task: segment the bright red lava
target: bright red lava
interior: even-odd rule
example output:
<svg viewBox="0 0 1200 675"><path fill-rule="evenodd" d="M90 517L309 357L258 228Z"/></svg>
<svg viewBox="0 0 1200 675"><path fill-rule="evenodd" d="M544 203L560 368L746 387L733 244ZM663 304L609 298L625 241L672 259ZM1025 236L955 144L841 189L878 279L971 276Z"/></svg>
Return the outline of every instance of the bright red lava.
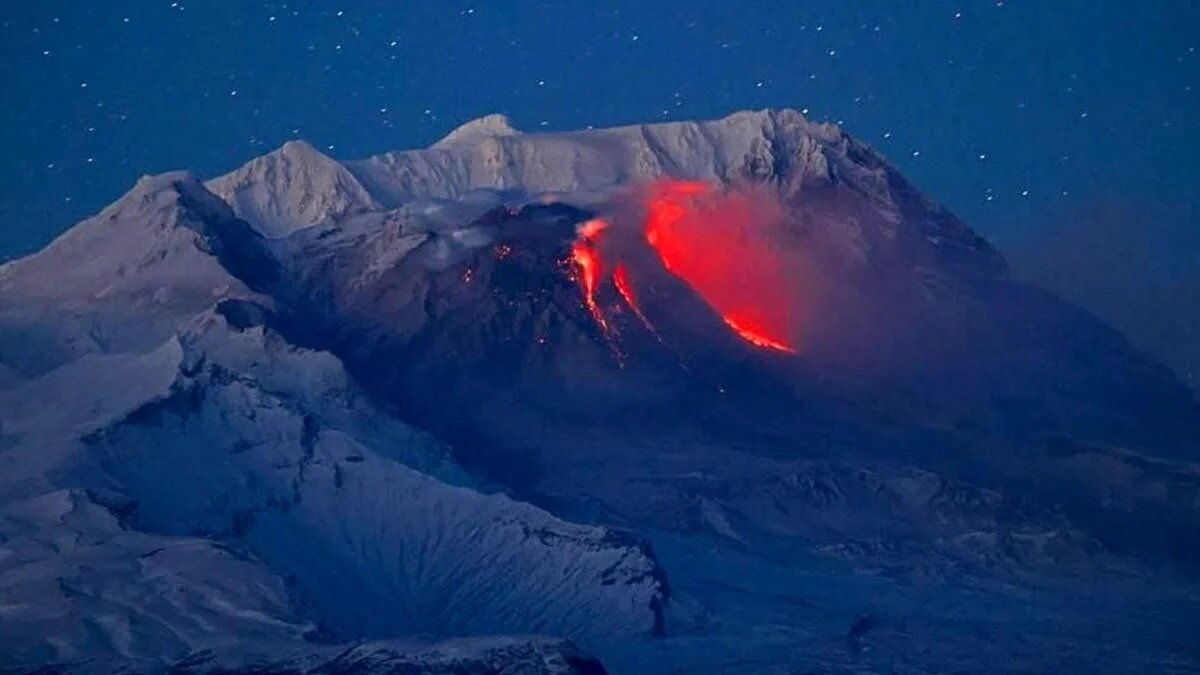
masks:
<svg viewBox="0 0 1200 675"><path fill-rule="evenodd" d="M793 313L797 304L797 284L790 273L788 259L777 251L770 240L771 230L783 221L783 208L774 200L752 192L718 192L704 182L663 180L650 187L646 197L645 239L659 256L664 267L692 287L722 318L738 336L757 347L789 353L797 351L788 337L795 329Z"/></svg>
<svg viewBox="0 0 1200 675"><path fill-rule="evenodd" d="M608 326L603 314L596 300L596 295L602 276L602 261L597 246L597 237L608 227L608 223L601 219L591 219L580 227L578 238L572 247L572 259L578 269L579 279L583 289L585 302L591 314L603 330L607 332Z"/></svg>
<svg viewBox="0 0 1200 675"><path fill-rule="evenodd" d="M790 260L772 245L785 215L779 203L765 194L751 191L718 191L706 183L694 181L660 181L645 193L644 237L666 269L689 285L723 320L738 337L758 348L792 354L798 353L790 337L796 328L793 315L798 303L798 288ZM639 305L635 287L626 265L619 259L610 271L602 255L601 240L611 223L596 217L580 225L571 253L586 307L607 336L610 326L596 297L601 286L609 278L625 303L650 332L659 335Z"/></svg>

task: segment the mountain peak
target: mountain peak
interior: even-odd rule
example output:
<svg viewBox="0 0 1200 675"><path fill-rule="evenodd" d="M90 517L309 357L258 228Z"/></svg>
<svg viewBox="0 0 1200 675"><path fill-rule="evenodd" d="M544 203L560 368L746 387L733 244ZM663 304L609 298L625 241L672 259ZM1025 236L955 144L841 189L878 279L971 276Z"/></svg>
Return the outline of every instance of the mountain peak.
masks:
<svg viewBox="0 0 1200 675"><path fill-rule="evenodd" d="M208 188L228 203L235 213L266 237L278 237L356 212L368 210L377 206L370 194L344 166L303 140L291 140L273 152L250 161L237 170L208 182Z"/></svg>
<svg viewBox="0 0 1200 675"><path fill-rule="evenodd" d="M301 139L294 139L286 142L276 150L269 154L300 158L310 158L318 161L333 159L320 151L308 141Z"/></svg>
<svg viewBox="0 0 1200 675"><path fill-rule="evenodd" d="M198 181L192 172L188 170L176 170L158 174L148 174L140 177L131 191L146 191L151 192L181 184L198 183Z"/></svg>
<svg viewBox="0 0 1200 675"><path fill-rule="evenodd" d="M493 113L467 122L459 126L438 142L433 147L437 148L476 142L485 138L494 137L506 137L520 135L521 132L512 125L511 121L505 114Z"/></svg>

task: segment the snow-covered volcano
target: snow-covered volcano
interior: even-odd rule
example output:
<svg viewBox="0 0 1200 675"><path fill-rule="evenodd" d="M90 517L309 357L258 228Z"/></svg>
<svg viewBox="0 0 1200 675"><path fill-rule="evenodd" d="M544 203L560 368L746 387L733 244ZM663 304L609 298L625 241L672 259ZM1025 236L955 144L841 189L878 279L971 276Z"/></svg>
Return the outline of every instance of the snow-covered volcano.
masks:
<svg viewBox="0 0 1200 675"><path fill-rule="evenodd" d="M185 172L145 178L121 199L33 256L0 267L0 650L3 666L78 668L390 668L594 672L599 660L615 671L887 668L904 671L991 668L998 653L1022 667L1142 669L1169 662L1197 664L1178 632L1197 616L1200 409L1183 386L1104 325L1046 293L1009 280L1002 257L962 223L920 194L871 149L836 128L787 110L738 113L721 120L525 135L500 115L469 122L430 148L341 163L298 141L205 184ZM1120 640L1094 632L1117 624ZM1031 614L1060 622L1048 631Z"/></svg>

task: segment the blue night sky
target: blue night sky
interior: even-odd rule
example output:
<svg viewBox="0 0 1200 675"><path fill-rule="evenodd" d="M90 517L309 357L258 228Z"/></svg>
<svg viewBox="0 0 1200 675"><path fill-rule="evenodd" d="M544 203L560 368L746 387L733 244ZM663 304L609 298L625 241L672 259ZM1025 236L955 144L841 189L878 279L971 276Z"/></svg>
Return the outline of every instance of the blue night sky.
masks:
<svg viewBox="0 0 1200 675"><path fill-rule="evenodd" d="M1104 205L1133 214L1151 213L1170 249L1200 239L1196 180L1200 173L1200 117L1194 114L1200 83L1200 3L1181 0L844 2L502 1L453 2L440 0L247 2L187 0L5 2L0 21L0 145L5 153L0 178L0 259L30 251L126 191L140 175L184 167L209 177L300 136L342 159L429 144L465 120L495 111L508 113L524 131L714 117L745 108L796 107L815 119L835 121L879 149L924 190L1001 246Z"/></svg>

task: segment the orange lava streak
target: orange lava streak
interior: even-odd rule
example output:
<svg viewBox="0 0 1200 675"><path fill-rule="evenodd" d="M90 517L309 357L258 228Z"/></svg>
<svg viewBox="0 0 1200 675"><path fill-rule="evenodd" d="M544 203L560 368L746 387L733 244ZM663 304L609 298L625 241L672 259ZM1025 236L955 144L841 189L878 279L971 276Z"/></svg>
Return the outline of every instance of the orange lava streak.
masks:
<svg viewBox="0 0 1200 675"><path fill-rule="evenodd" d="M722 317L727 325L744 340L754 345L762 348L769 349L796 355L797 351L788 345L770 338L753 330L740 325L733 319L727 316Z"/></svg>
<svg viewBox="0 0 1200 675"><path fill-rule="evenodd" d="M595 240L608 226L607 222L601 219L592 219L580 226L578 239L572 246L572 259L577 267L586 305L596 321L606 333L608 329L608 324L596 300L596 295L602 276L602 262Z"/></svg>
<svg viewBox="0 0 1200 675"><path fill-rule="evenodd" d="M627 267L622 263L617 266L613 276L614 284L627 305L649 331L658 336L658 333L645 315L638 304L628 272Z"/></svg>

